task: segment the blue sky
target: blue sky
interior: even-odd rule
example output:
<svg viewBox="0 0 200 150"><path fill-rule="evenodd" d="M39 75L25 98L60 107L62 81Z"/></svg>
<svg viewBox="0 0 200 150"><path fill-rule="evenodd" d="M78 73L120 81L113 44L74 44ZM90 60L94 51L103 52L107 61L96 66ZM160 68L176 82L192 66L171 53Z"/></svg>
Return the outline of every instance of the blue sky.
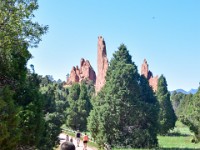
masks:
<svg viewBox="0 0 200 150"><path fill-rule="evenodd" d="M150 69L154 75L159 75L163 74L166 78L168 83L168 89L172 90L180 88L187 90L198 87L200 79L200 4L200 0L112 0L104 0L100 1L96 0L75 0L71 1L60 0L39 0L39 8L35 13L36 18L34 20L38 21L40 24L49 25L49 30L47 34L43 36L42 41L37 49L30 49L33 56L28 65L33 64L37 73L41 75L53 75L54 79L66 80L66 73L70 73L72 66L79 65L81 57L89 60L94 69L97 70L97 36L102 35L106 41L108 60L112 59L112 54L116 51L121 43L124 43L132 56L132 59L138 67L139 73L145 57L149 64Z"/></svg>

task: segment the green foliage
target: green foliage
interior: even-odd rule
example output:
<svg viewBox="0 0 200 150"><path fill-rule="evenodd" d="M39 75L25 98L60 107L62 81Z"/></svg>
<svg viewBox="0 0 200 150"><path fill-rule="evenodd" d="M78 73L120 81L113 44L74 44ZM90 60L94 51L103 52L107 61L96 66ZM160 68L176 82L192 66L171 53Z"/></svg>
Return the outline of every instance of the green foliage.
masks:
<svg viewBox="0 0 200 150"><path fill-rule="evenodd" d="M40 82L37 74L28 73L24 84L22 84L15 94L15 98L17 103L21 108L21 109L18 115L19 115L20 119L20 125L19 125L21 132L21 137L20 142L17 146L24 146L26 145L31 147L32 146L38 146L40 141L41 141L42 135L44 128L44 115L42 111L44 106L44 100L39 90L39 84Z"/></svg>
<svg viewBox="0 0 200 150"><path fill-rule="evenodd" d="M172 103L173 108L177 115L178 108L179 110L179 106L181 102L181 100L182 102L185 97L187 95L180 92L177 93L175 90L170 97L170 99Z"/></svg>
<svg viewBox="0 0 200 150"><path fill-rule="evenodd" d="M182 103L180 104L181 106L179 114L180 120L185 124L189 126L190 130L194 132L195 136L194 142L199 142L200 140L200 108L200 88L199 88L197 93L193 95L190 95L186 96Z"/></svg>
<svg viewBox="0 0 200 150"><path fill-rule="evenodd" d="M92 136L96 141L100 147L107 143L113 146L121 147L122 146L139 147L137 148L146 147L152 147L157 145L157 141L156 137L157 133L156 127L157 127L157 118L158 111L156 107L157 100L153 95L152 89L148 86L148 82L141 79L141 86L140 83L140 77L137 71L137 68L132 61L127 49L125 45L120 45L119 50L114 53L106 76L106 84L96 96L93 104L93 108L88 119L88 128L90 131ZM140 87L145 83L145 88Z"/></svg>
<svg viewBox="0 0 200 150"><path fill-rule="evenodd" d="M177 120L175 113L172 107L172 105L170 99L170 94L167 88L167 82L164 76L162 75L161 75L158 81L158 89L156 94L159 102L160 107L159 118L160 127L160 131L159 131L161 135L167 134L167 133L169 130L174 128L176 120Z"/></svg>
<svg viewBox="0 0 200 150"><path fill-rule="evenodd" d="M52 149L58 144L58 139L57 137L61 131L61 128L60 128L65 121L66 115L66 109L68 106L67 96L68 96L67 90L64 88L63 87L61 82L59 82L55 83L52 79L54 79L50 76L46 76L43 78L41 78L41 86L40 90L43 95L44 101L44 112L45 118L44 116L45 122L44 126L45 125L44 129L45 129L42 135L42 138L40 142L40 148L41 150Z"/></svg>
<svg viewBox="0 0 200 150"><path fill-rule="evenodd" d="M91 109L90 95L88 92L87 84L84 82L82 82L80 86L78 83L73 84L71 88L70 87L69 98L69 107L67 110L67 116L66 125L74 130L78 130L76 129L82 130L80 131L86 130L87 120L87 118Z"/></svg>
<svg viewBox="0 0 200 150"><path fill-rule="evenodd" d="M16 149L16 147L20 138L19 121L20 117L16 114L19 112L19 107L18 107L14 104L13 93L8 87L5 87L0 89L0 130L0 144L1 150Z"/></svg>
<svg viewBox="0 0 200 150"><path fill-rule="evenodd" d="M28 50L29 47L36 47L41 40L41 36L46 32L48 27L39 25L37 22L33 22L32 20L34 17L33 11L38 9L37 0L8 0L4 1L1 1L0 6L0 69L0 85L4 85L8 84L13 86L11 87L18 87L18 82L24 80L26 75L26 65L27 61L31 58L31 54Z"/></svg>
<svg viewBox="0 0 200 150"><path fill-rule="evenodd" d="M0 74L1 108L2 109L0 113L2 126L2 132L4 132L0 145L1 149L16 149L22 146L27 145L37 147L40 140L40 134L42 131L43 124L42 105L42 101L39 94L38 89L38 83L31 83L31 80L36 81L34 75L28 74L27 68L26 66L27 62L31 57L31 55L27 48L36 47L41 40L41 36L47 31L47 26L42 26L32 20L34 17L33 11L38 9L37 0L7 0L0 2Z"/></svg>

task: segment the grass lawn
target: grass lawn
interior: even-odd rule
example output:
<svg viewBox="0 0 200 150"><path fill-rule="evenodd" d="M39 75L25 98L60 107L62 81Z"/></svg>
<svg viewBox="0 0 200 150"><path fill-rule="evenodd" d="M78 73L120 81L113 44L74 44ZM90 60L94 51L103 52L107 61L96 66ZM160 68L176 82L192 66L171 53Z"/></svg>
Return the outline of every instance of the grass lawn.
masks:
<svg viewBox="0 0 200 150"><path fill-rule="evenodd" d="M196 143L191 143L191 139L193 138L193 134L190 132L189 128L181 123L182 122L177 121L176 126L167 136L158 136L159 148L155 149L158 150L192 150L196 149L200 150L200 143L194 144ZM138 149L133 149L127 148L125 149L115 148L111 150L136 150ZM89 142L89 145L92 147L97 147L97 145L95 143ZM68 134L74 137L75 133L71 131L67 131ZM148 149L144 149L142 150L146 150ZM57 148L56 150L58 150Z"/></svg>
<svg viewBox="0 0 200 150"><path fill-rule="evenodd" d="M158 136L159 146L158 150L192 150L196 149L200 150L200 143L196 144L195 143L191 143L191 138L192 140L193 135L190 131L188 127L182 124L181 122L177 121L176 123L176 127L168 134L170 135L164 136ZM136 149L130 149L126 148L128 149L113 149L116 150L138 150ZM143 150L145 150L144 148Z"/></svg>
<svg viewBox="0 0 200 150"><path fill-rule="evenodd" d="M196 144L195 143L191 143L191 139L193 138L193 133L190 132L189 128L181 123L182 122L177 121L176 123L176 127L172 130L168 136L158 136L159 144L160 148L167 149L167 148L176 149L198 149L200 150L200 143Z"/></svg>

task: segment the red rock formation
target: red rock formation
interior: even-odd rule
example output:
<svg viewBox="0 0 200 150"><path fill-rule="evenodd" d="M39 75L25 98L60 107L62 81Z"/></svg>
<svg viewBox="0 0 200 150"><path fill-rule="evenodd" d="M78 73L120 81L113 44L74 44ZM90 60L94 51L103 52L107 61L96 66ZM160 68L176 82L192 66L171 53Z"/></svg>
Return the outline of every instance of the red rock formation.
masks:
<svg viewBox="0 0 200 150"><path fill-rule="evenodd" d="M82 57L80 64L80 70L78 66L74 67L73 65L73 67L68 78L67 79L67 83L65 84L69 85L73 84L71 83L77 82L77 83L82 81L84 79L88 80L92 80L95 84L96 80L96 76L95 72L90 64L91 63L87 60L84 60Z"/></svg>
<svg viewBox="0 0 200 150"><path fill-rule="evenodd" d="M102 36L99 36L98 39L98 43L97 45L98 49L97 60L97 64L98 70L96 83L95 88L96 92L100 91L100 90L104 85L106 81L105 78L108 67L108 62L106 50L106 45L104 40Z"/></svg>
<svg viewBox="0 0 200 150"><path fill-rule="evenodd" d="M141 68L141 74L145 76L148 80L149 81L149 85L151 86L155 93L156 90L157 92L158 80L158 76L154 77L153 78L153 74L149 69L149 67L147 62L145 58Z"/></svg>

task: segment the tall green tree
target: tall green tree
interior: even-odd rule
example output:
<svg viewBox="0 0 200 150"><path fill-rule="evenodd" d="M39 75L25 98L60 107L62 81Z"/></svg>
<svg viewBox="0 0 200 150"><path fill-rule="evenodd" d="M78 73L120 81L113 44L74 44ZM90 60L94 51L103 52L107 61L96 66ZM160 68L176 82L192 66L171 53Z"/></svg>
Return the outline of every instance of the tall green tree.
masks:
<svg viewBox="0 0 200 150"><path fill-rule="evenodd" d="M21 85L21 86L16 92L15 97L17 105L21 108L18 114L20 117L20 122L21 138L19 142L18 147L39 147L39 144L42 138L42 135L44 131L44 114L42 110L44 109L44 98L43 98L39 88L40 88L40 81L37 74L29 72L26 77L25 83Z"/></svg>
<svg viewBox="0 0 200 150"><path fill-rule="evenodd" d="M77 130L78 129L80 125L78 124L77 123L80 116L78 116L78 105L77 103L79 98L80 92L80 85L77 83L76 83L72 85L69 91L69 95L68 99L69 103L69 108L67 110L67 116L66 125L74 130Z"/></svg>
<svg viewBox="0 0 200 150"><path fill-rule="evenodd" d="M148 103L141 97L141 91L146 89L140 89L140 77L137 71L137 68L131 59L131 56L128 51L125 45L121 44L117 52L114 53L109 66L106 77L106 83L105 85L95 98L93 105L93 110L92 110L88 119L88 128L91 132L93 137L100 146L101 146L105 143L111 144L113 146L128 146L141 148L142 147L151 147L157 145L156 132L149 138L151 136L149 133L153 126L150 127L147 125L152 123L148 120L150 118L143 108L144 104ZM155 97L148 101L150 102L153 101L154 105L156 102ZM155 111L153 109L148 112ZM152 122L155 124L154 119Z"/></svg>
<svg viewBox="0 0 200 150"><path fill-rule="evenodd" d="M11 90L7 87L3 87L5 88L0 88L0 130L0 144L1 150L16 149L18 142L20 138L20 128L19 130L20 119L18 115L17 115L19 112L19 108L16 108L16 106L14 103L13 94L14 94L12 90Z"/></svg>
<svg viewBox="0 0 200 150"><path fill-rule="evenodd" d="M38 9L38 5L37 0L5 0L0 2L0 87L2 103L6 104L1 112L0 116L8 116L0 121L4 123L4 128L1 128L3 133L6 133L6 138L3 138L3 143L0 144L1 149L12 149L20 145L23 137L23 133L17 134L23 131L23 129L20 129L21 123L26 121L25 118L20 115L20 112L27 110L27 112L35 111L39 102L32 103L31 106L25 108L23 103L30 103L26 101L22 102L24 94L20 98L20 94L24 91L20 91L21 85L25 85L27 73L27 69L26 65L28 60L32 57L27 48L36 47L41 40L41 36L47 31L48 26L42 26L38 23L33 21L34 16L33 12ZM38 137L36 131L33 140L36 140L35 137ZM12 127L9 121L13 120ZM3 93L8 93L6 98ZM11 114L10 108L12 108L12 112ZM10 118L8 122L6 118ZM35 114L36 116L40 114L39 110L39 114ZM16 136L15 140L12 139ZM8 109L10 111L4 111ZM5 90L8 88L10 90ZM12 135L14 137L9 137ZM9 130L6 128L9 127Z"/></svg>
<svg viewBox="0 0 200 150"><path fill-rule="evenodd" d="M200 140L200 108L200 88L199 88L196 94L192 95L192 94L187 95L183 101L181 102L179 110L179 119L190 128L191 131L194 132L195 138L191 141L195 142L199 142Z"/></svg>
<svg viewBox="0 0 200 150"><path fill-rule="evenodd" d="M41 78L40 90L43 96L44 100L44 109L43 109L45 117L44 115L44 117L45 121L44 126L45 129L41 137L42 137L41 141L40 142L40 148L41 150L52 149L57 145L58 145L58 141L59 142L57 137L58 135L61 131L61 126L65 123L66 115L66 110L68 106L68 103L67 98L68 94L66 90L63 87L61 82L58 82L56 83L48 78L52 76L46 76L43 78ZM49 82L47 83L43 84L47 81Z"/></svg>
<svg viewBox="0 0 200 150"><path fill-rule="evenodd" d="M71 128L75 130L80 129L78 130L84 131L86 130L87 122L87 118L91 109L90 94L88 91L87 85L86 82L82 82L80 85L76 83L72 85L71 89L70 87L69 100L69 107L67 110L67 116L66 125Z"/></svg>
<svg viewBox="0 0 200 150"><path fill-rule="evenodd" d="M4 1L1 1L0 8L1 13L0 14L0 57L0 85L2 86L7 84L11 85L16 88L20 81L24 81L27 72L26 65L27 61L31 58L31 54L28 50L29 47L36 47L41 40L41 36L46 32L48 27L39 25L37 22L33 22L34 15L33 12L38 9L38 5L37 0L8 0Z"/></svg>
<svg viewBox="0 0 200 150"><path fill-rule="evenodd" d="M158 101L159 101L160 108L159 117L160 128L159 133L163 135L168 133L169 130L174 128L177 119L170 100L170 94L167 88L167 83L166 79L162 74L159 78L158 83L158 89L156 93Z"/></svg>
<svg viewBox="0 0 200 150"><path fill-rule="evenodd" d="M149 84L148 80L142 75L141 75L139 84L140 82L141 96L141 110L142 108L141 112L143 112L143 116L141 116L141 121L140 125L143 126L143 130L142 132L147 136L140 136L144 144L146 140L147 141L150 141L148 146L148 142L146 145L151 148L151 145L157 145L157 136L159 129L159 124L158 120L159 114L159 103L157 99L156 98L155 94Z"/></svg>

